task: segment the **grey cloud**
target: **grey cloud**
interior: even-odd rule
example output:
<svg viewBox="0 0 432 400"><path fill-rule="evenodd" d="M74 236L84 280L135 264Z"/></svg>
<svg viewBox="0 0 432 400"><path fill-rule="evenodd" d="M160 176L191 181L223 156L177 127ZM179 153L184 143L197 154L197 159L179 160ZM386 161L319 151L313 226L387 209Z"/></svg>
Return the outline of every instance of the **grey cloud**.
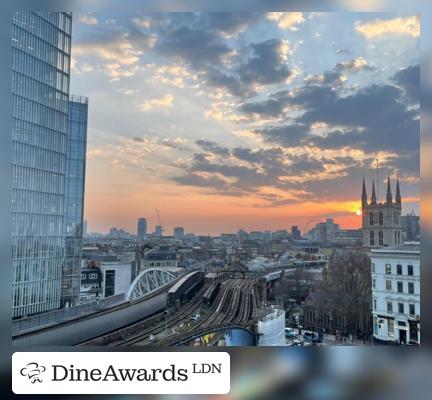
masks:
<svg viewBox="0 0 432 400"><path fill-rule="evenodd" d="M240 80L246 83L257 83L267 85L282 82L291 76L291 72L284 61L280 57L279 48L281 44L281 40L277 39L270 39L262 42L251 44L250 47L252 54L245 64L240 66L237 71L240 77Z"/></svg>
<svg viewBox="0 0 432 400"><path fill-rule="evenodd" d="M218 69L212 66L208 66L207 70L205 72L205 82L211 86L225 89L232 94L239 97L244 96L250 96L254 94L253 90L245 85L240 81L239 77L231 73L226 72Z"/></svg>
<svg viewBox="0 0 432 400"><path fill-rule="evenodd" d="M404 93L401 89L391 85L372 85L347 96L341 96L332 87L317 85L306 85L289 93L285 92L279 92L271 95L269 100L259 103L246 103L241 110L248 111L253 111L275 116L280 115L283 108L290 105L304 111L295 121L284 125L256 129L255 133L260 135L268 142L285 146L291 146L308 144L318 146L322 148L338 149L343 147L358 148L366 152L389 151L397 153L400 157L392 161L393 167L408 170L414 174L418 173L418 150L420 145L419 126L419 114L417 110L410 109L404 99ZM395 75L400 85L404 84L405 91L415 97L415 72L415 68ZM310 127L314 122L326 122L329 127L342 126L347 129L341 130L331 130L324 136L317 136L309 133Z"/></svg>
<svg viewBox="0 0 432 400"><path fill-rule="evenodd" d="M336 54L349 54L350 52L351 51L345 48L342 49L338 49L336 50Z"/></svg>
<svg viewBox="0 0 432 400"><path fill-rule="evenodd" d="M285 106L285 102L272 98L268 99L268 100L260 102L250 102L242 104L239 109L242 113L249 114L256 114L265 117L276 117L282 114L283 110Z"/></svg>
<svg viewBox="0 0 432 400"><path fill-rule="evenodd" d="M209 64L216 64L220 63L223 57L231 53L231 48L214 32L208 30L196 28L184 25L168 31L161 35L154 48L159 51L164 55L180 57L195 67L199 68Z"/></svg>
<svg viewBox="0 0 432 400"><path fill-rule="evenodd" d="M227 186L225 181L217 177L211 176L213 177L203 177L194 173L189 173L182 176L174 177L170 178L179 184L189 186L203 187L207 187L218 190L226 190Z"/></svg>
<svg viewBox="0 0 432 400"><path fill-rule="evenodd" d="M254 132L261 135L269 142L278 143L284 146L294 146L298 145L301 140L305 139L309 129L306 125L296 124L291 125L279 126L258 129L254 130Z"/></svg>
<svg viewBox="0 0 432 400"><path fill-rule="evenodd" d="M332 125L340 125L350 127L363 127L379 129L388 129L391 123L391 127L413 120L418 113L408 110L406 106L399 101L401 95L400 90L393 86L387 85L383 86L373 85L360 90L354 94L343 97L339 97L334 94L326 98L326 101L316 104L316 98L309 99L303 96L301 100L308 109L298 120L303 123L311 123L319 121L326 122Z"/></svg>
<svg viewBox="0 0 432 400"><path fill-rule="evenodd" d="M340 72L336 71L327 71L320 75L316 75L309 77L306 81L306 83L318 84L322 85L326 85L334 87L340 86L344 83L342 78L343 76Z"/></svg>
<svg viewBox="0 0 432 400"><path fill-rule="evenodd" d="M281 40L277 39L271 39L265 41L249 45L245 51L248 54L246 60L230 70L218 68L213 65L208 65L205 71L205 78L208 84L213 86L227 89L234 95L240 97L249 97L256 94L253 88L254 84L269 85L279 83L284 81L291 76L292 72L288 67L285 61L281 60L279 52L279 48L281 44Z"/></svg>
<svg viewBox="0 0 432 400"><path fill-rule="evenodd" d="M420 99L420 65L414 65L401 70L394 75L393 80L395 83L403 88L408 99L413 103L419 103Z"/></svg>
<svg viewBox="0 0 432 400"><path fill-rule="evenodd" d="M183 166L183 176L171 178L179 184L206 187L213 192L233 196L242 195L255 196L267 201L269 206L282 206L286 204L293 204L308 200L316 201L333 200L346 200L346 193L352 193L354 198L360 193L362 176L373 177L375 173L372 157L361 161L348 156L341 156L330 159L324 158L320 160L310 155L296 155L286 156L281 147L275 147L268 149L252 149L244 147L237 147L230 149L209 141L203 140L199 142L208 153L195 153L192 163ZM309 180L303 183L291 182L278 178L289 176L307 176L311 177L325 171L325 164L336 164L340 166L342 175L324 179L318 178ZM416 163L410 158L409 154L418 159L418 154L406 152L401 152L400 157L390 160L383 168L397 168L405 173L410 169L415 176ZM305 191L295 199L287 199L277 194L263 194L259 190L263 186L268 186L287 191L291 189ZM246 161L251 165L229 164L221 153L220 149L241 161ZM405 184L407 192L412 191L413 186ZM211 153L216 159L208 157ZM359 133L351 132L352 136ZM234 179L228 181L222 178Z"/></svg>
<svg viewBox="0 0 432 400"><path fill-rule="evenodd" d="M225 147L219 146L217 143L201 139L197 140L196 143L206 151L207 151L223 156L228 156L230 153L229 149Z"/></svg>
<svg viewBox="0 0 432 400"><path fill-rule="evenodd" d="M293 163L289 167L290 174L295 175L311 174L316 173L323 172L325 169L322 161L305 156L300 157L298 156L292 159Z"/></svg>
<svg viewBox="0 0 432 400"><path fill-rule="evenodd" d="M192 163L183 166L184 176L172 178L179 184L199 186L207 186L217 192L224 193L242 192L257 195L260 187L269 186L281 189L301 189L302 185L298 183L282 181L278 178L287 176L312 175L324 171L324 163L309 156L290 156L291 163L286 163L286 157L281 148L277 148L253 150L249 148L238 147L233 149L227 149L231 155L242 161L247 161L250 165L231 164L226 162L222 155L216 161L209 158L209 153L195 153ZM223 147L210 142L211 148L207 143L203 143L209 151ZM218 176L227 177L226 181Z"/></svg>
<svg viewBox="0 0 432 400"><path fill-rule="evenodd" d="M207 22L209 27L213 28L225 33L231 34L236 33L257 22L263 17L263 13L241 12L243 13L220 12L211 12L203 14L203 15Z"/></svg>
<svg viewBox="0 0 432 400"><path fill-rule="evenodd" d="M187 14L181 13L180 15L171 17L170 21L164 26L158 28L158 40L153 48L164 55L179 58L196 70L202 72L204 81L209 85L226 89L235 96L241 97L255 95L252 86L256 84L267 85L282 82L291 76L291 71L281 58L279 52L279 48L282 42L278 39L272 39L248 45L240 54L235 55L227 40L220 33L233 33L245 28L249 24L254 23L260 19L263 15L252 13L241 14L223 13ZM233 57L231 65L223 65L222 60L228 56Z"/></svg>
<svg viewBox="0 0 432 400"><path fill-rule="evenodd" d="M311 77L306 85L296 90L293 94L286 91L282 91L271 94L266 101L254 102L244 102L239 108L240 111L246 114L256 114L265 117L278 117L282 115L284 110L288 105L297 106L304 108L309 108L318 107L323 102L335 98L336 93L331 86L325 85L316 85L317 77ZM333 75L329 74L324 76L324 80L321 80L321 83L326 82L328 83L332 80L340 76L340 74Z"/></svg>

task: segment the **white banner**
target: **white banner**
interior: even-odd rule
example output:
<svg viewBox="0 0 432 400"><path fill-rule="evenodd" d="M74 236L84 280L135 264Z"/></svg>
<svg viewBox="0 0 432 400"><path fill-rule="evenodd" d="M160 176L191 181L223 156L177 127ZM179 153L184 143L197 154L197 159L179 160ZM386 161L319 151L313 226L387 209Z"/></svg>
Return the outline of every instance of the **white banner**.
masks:
<svg viewBox="0 0 432 400"><path fill-rule="evenodd" d="M227 394L230 389L230 355L225 352L15 352L12 357L12 389L15 394Z"/></svg>

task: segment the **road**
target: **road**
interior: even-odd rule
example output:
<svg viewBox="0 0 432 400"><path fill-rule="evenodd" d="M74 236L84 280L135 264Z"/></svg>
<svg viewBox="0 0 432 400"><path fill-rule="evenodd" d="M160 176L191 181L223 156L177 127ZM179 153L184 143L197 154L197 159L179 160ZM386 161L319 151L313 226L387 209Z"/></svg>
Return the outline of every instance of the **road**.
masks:
<svg viewBox="0 0 432 400"><path fill-rule="evenodd" d="M355 339L352 341L348 338L345 340L340 341L336 341L335 335L325 334L324 335L322 343L317 343L317 346L360 346L371 345L367 342L363 344L363 340ZM303 335L299 335L299 329L294 329L297 335L297 338L286 338L286 344L291 345L295 340L304 342Z"/></svg>

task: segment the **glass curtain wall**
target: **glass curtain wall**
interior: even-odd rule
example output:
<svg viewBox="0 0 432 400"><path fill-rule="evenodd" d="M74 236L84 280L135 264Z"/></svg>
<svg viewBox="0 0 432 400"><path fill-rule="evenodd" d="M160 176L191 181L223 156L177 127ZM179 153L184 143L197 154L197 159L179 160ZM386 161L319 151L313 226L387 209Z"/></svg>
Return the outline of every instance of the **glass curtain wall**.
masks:
<svg viewBox="0 0 432 400"><path fill-rule="evenodd" d="M18 317L55 309L60 306L62 269L65 253L64 228L64 212L68 119L71 41L72 14L63 12L17 12L13 14L12 41L13 66L12 87L13 115L12 150L12 206L13 220L12 243L13 281L13 306L12 317Z"/></svg>
<svg viewBox="0 0 432 400"><path fill-rule="evenodd" d="M79 300L82 252L83 222L83 208L85 177L85 163L87 131L88 99L85 97L71 96L69 103L69 132L67 146L66 184L65 195L65 262L63 268L61 306L65 307L76 305Z"/></svg>

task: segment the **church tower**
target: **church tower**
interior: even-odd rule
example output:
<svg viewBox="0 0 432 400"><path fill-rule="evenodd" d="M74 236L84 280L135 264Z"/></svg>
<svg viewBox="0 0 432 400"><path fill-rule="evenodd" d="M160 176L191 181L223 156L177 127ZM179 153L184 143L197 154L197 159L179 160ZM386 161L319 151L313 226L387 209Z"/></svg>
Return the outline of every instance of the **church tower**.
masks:
<svg viewBox="0 0 432 400"><path fill-rule="evenodd" d="M386 199L383 203L377 199L375 189L375 181L372 182L372 192L370 201L368 204L365 181L363 177L363 182L361 198L362 204L362 237L363 247L369 248L373 248L396 245L401 243L402 232L401 223L401 205L402 201L400 191L399 181L397 178L395 199L394 203L391 188L390 176L387 180L387 188Z"/></svg>

